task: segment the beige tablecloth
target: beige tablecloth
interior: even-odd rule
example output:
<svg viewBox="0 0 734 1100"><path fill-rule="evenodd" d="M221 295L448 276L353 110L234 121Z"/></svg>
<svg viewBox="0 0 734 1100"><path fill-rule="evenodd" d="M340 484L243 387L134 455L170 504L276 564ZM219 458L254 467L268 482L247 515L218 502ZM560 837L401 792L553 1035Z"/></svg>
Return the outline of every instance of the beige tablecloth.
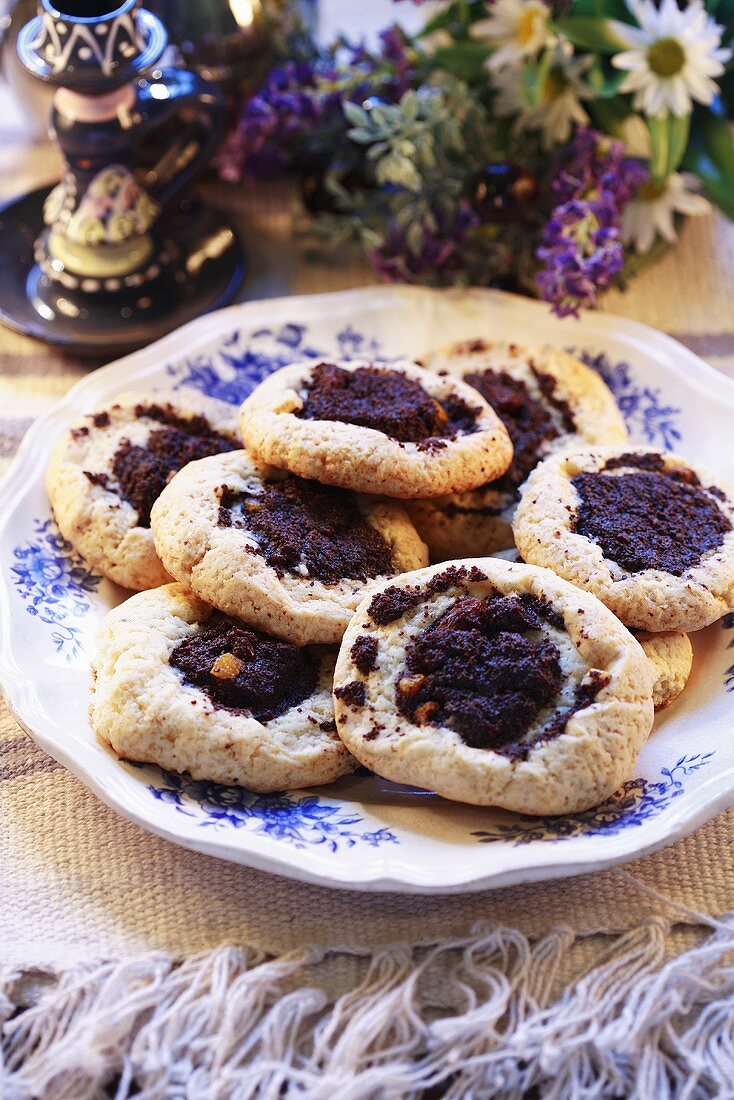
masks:
<svg viewBox="0 0 734 1100"><path fill-rule="evenodd" d="M671 848L615 871L471 896L424 898L344 893L297 884L179 849L117 817L28 739L4 710L0 722L0 1019L6 1018L0 1079L10 1097L97 1097L103 1095L158 1097L418 1097L431 1086L435 1096L518 1096L537 1085L542 1096L734 1096L733 973L728 954L734 944L727 914L734 910L733 810ZM625 292L609 294L603 306L671 332L734 377L734 228L718 216L687 224L678 248ZM359 264L309 266L293 248L287 195L270 190L246 193L210 184L209 196L235 214L246 240L251 274L242 295L249 298L345 288L370 280ZM0 329L0 466L7 464L33 419L48 410L88 368L48 347ZM0 133L0 178L5 194L55 174L49 150L24 147L21 134Z"/></svg>

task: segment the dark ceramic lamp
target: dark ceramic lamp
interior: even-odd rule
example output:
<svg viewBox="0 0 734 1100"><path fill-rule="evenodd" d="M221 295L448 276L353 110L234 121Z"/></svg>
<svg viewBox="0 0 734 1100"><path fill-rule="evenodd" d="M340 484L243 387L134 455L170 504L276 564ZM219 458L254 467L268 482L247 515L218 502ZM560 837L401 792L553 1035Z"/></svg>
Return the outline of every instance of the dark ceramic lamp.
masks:
<svg viewBox="0 0 734 1100"><path fill-rule="evenodd" d="M225 111L218 91L199 76L184 69L155 69L168 39L160 19L141 7L141 0L40 0L37 17L25 26L18 37L18 54L27 71L56 88L51 117L51 133L66 161L63 179L52 191L36 191L0 210L0 319L17 330L80 351L102 355L141 346L195 316L225 304L234 294L243 276L242 254L231 226L185 191L213 154L225 123ZM176 136L152 169L136 172L136 149L156 128L175 119Z"/></svg>

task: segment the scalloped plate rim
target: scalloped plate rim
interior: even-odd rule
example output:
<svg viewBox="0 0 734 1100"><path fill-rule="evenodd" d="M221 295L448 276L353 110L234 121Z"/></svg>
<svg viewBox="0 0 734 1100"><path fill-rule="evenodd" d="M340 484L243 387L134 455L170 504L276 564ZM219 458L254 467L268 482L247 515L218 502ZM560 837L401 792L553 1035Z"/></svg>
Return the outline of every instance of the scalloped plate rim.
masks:
<svg viewBox="0 0 734 1100"><path fill-rule="evenodd" d="M173 830L141 812L103 782L82 761L84 754L69 748L43 729L43 707L34 683L24 676L13 655L9 629L12 617L8 600L0 600L0 683L12 714L29 735L113 810L143 828L180 846L297 880L348 890L422 893L469 892L542 880L569 877L622 864L669 846L734 804L733 766L709 778L696 789L696 802L685 801L678 811L645 823L643 844L637 840L637 832L594 837L595 851L571 861L564 857L564 845L547 845L540 860L522 863L522 848L517 853L519 865L497 873L475 866L463 874L427 874L427 868L402 864L398 874L396 853L372 850L370 867L363 866L366 853L360 848L359 877L346 874L339 864L323 862L318 852L272 847L271 839L248 834L249 847L230 844L221 833L212 842L205 835ZM70 420L68 414L89 411L98 388L135 363L137 376L160 364L190 336L197 339L187 346L190 354L217 331L226 331L228 319L256 310L260 325L279 318L283 311L322 304L327 314L337 307L350 317L366 300L375 307L401 298L481 296L483 300L511 303L522 311L548 312L544 304L503 292L477 289L438 291L407 287L369 287L329 293L260 300L234 305L195 320L148 347L98 369L76 383L55 407L32 424L0 484L0 510L11 494L20 471L30 485L28 461L34 469L45 459L43 441L50 427ZM666 353L666 368L712 400L712 388L734 410L734 382L671 337L634 320L605 313L583 313L584 336L598 334L603 339L612 330L616 339L631 345L643 344L648 355L654 346ZM491 845L480 845L468 850L475 863L490 861ZM10 514L0 521L0 533L9 524ZM385 865L389 859L394 869L388 874ZM699 803L699 797L708 791L708 798ZM316 869L304 865L307 858Z"/></svg>

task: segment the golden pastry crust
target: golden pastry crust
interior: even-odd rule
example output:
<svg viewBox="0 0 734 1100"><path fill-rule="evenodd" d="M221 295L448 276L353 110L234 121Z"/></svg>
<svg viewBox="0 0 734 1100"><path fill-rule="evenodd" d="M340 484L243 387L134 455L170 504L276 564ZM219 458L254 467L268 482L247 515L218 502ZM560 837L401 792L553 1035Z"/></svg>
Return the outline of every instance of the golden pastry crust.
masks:
<svg viewBox="0 0 734 1100"><path fill-rule="evenodd" d="M317 687L309 697L279 716L262 723L247 713L234 712L214 704L206 692L185 682L168 660L178 643L195 634L211 617L213 609L174 583L133 596L108 614L99 631L97 653L93 662L93 685L89 716L96 734L124 759L158 764L164 768L189 773L193 778L242 786L255 792L270 792L329 783L353 770L355 765L333 728L331 689L334 652L321 653Z"/></svg>
<svg viewBox="0 0 734 1100"><path fill-rule="evenodd" d="M384 577L426 565L428 560L427 550L406 513L396 502L356 495L340 490L329 490L356 508L363 521L376 530L388 545L394 569L374 578L343 578L328 584L299 564L296 569L274 568L263 555L255 532L219 524L220 503L225 493L261 492L266 483L281 484L290 477L282 471L255 463L243 449L192 462L172 479L152 508L151 521L157 550L167 570L197 595L223 611L296 644L339 642L361 597Z"/></svg>
<svg viewBox="0 0 734 1100"><path fill-rule="evenodd" d="M512 459L512 445L502 422L476 391L454 379L440 377L406 360L378 365L362 360L349 360L332 364L345 372L371 367L386 374L395 373L419 384L435 401L458 400L478 412L472 431L459 431L455 436L419 442L401 442L379 430L339 421L302 419L297 415L304 405L306 389L319 363L308 362L285 367L268 377L242 404L239 428L252 457L303 477L357 491L399 498L430 497L472 489L504 473Z"/></svg>
<svg viewBox="0 0 734 1100"><path fill-rule="evenodd" d="M574 587L547 570L486 558L433 566L387 582L360 604L342 641L335 673L335 715L340 736L358 761L388 779L433 790L447 798L478 805L493 805L528 814L562 814L582 811L607 799L629 775L653 722L652 668L635 638L595 597ZM436 622L462 597L482 598L497 595L537 598L554 612L539 633L558 649L563 678L558 696L527 731L525 757L469 745L453 727L416 721L399 710L396 691L403 690L407 647L428 627ZM593 701L570 713L560 733L544 738L555 713L568 714L579 688L594 684Z"/></svg>
<svg viewBox="0 0 734 1100"><path fill-rule="evenodd" d="M113 470L114 457L123 439L143 448L152 432L162 427L157 420L136 416L137 407L161 406L184 420L204 416L214 432L231 438L233 447L238 445L236 412L231 405L198 396L194 407L178 394L124 393L71 426L61 436L53 449L46 476L46 486L56 521L62 534L96 571L126 588L142 591L166 583L171 579L157 555L151 529L140 525L136 509L116 491Z"/></svg>
<svg viewBox="0 0 734 1100"><path fill-rule="evenodd" d="M561 349L549 347L532 347L517 343L466 340L432 351L422 358L421 363L429 369L463 381L469 376L489 371L496 376L505 376L524 387L528 396L545 410L557 435L541 442L537 450L537 461L561 450L595 444L623 444L628 437L626 426L612 394L597 372ZM482 555L513 547L512 522L518 494L502 482L498 485L489 484L478 489L433 500L418 500L406 506L434 561Z"/></svg>
<svg viewBox="0 0 734 1100"><path fill-rule="evenodd" d="M653 699L656 711L667 707L683 692L690 675L693 662L693 649L688 635L678 631L665 631L657 633L643 632L634 632L646 655L653 665L655 676L653 688Z"/></svg>
<svg viewBox="0 0 734 1100"><path fill-rule="evenodd" d="M525 562L553 569L561 577L592 592L630 628L654 631L670 630L688 632L706 627L734 608L734 495L720 480L678 456L651 448L627 446L623 449L608 447L569 452L548 458L533 471L523 488L513 527L517 546ZM646 471L658 464L663 472L695 478L730 526L718 545L679 575L656 567L629 572L605 556L601 544L574 529L581 498L573 482L579 474L596 474L605 471L605 477L636 471L641 461Z"/></svg>

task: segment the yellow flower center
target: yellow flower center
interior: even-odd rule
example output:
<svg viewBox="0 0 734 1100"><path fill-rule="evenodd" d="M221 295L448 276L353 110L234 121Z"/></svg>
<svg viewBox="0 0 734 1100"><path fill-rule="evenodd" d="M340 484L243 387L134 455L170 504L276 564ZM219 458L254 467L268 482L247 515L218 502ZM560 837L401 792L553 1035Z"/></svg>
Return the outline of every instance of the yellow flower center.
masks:
<svg viewBox="0 0 734 1100"><path fill-rule="evenodd" d="M530 3L523 11L519 18L517 28L517 36L518 40L523 47L527 47L532 41L539 29L544 15L543 11Z"/></svg>
<svg viewBox="0 0 734 1100"><path fill-rule="evenodd" d="M647 52L647 61L652 71L661 77L672 77L681 71L685 63L685 53L679 42L672 38L660 38L650 46Z"/></svg>
<svg viewBox="0 0 734 1100"><path fill-rule="evenodd" d="M648 180L639 187L636 198L644 202L653 202L660 198L666 191L666 184L655 182Z"/></svg>

